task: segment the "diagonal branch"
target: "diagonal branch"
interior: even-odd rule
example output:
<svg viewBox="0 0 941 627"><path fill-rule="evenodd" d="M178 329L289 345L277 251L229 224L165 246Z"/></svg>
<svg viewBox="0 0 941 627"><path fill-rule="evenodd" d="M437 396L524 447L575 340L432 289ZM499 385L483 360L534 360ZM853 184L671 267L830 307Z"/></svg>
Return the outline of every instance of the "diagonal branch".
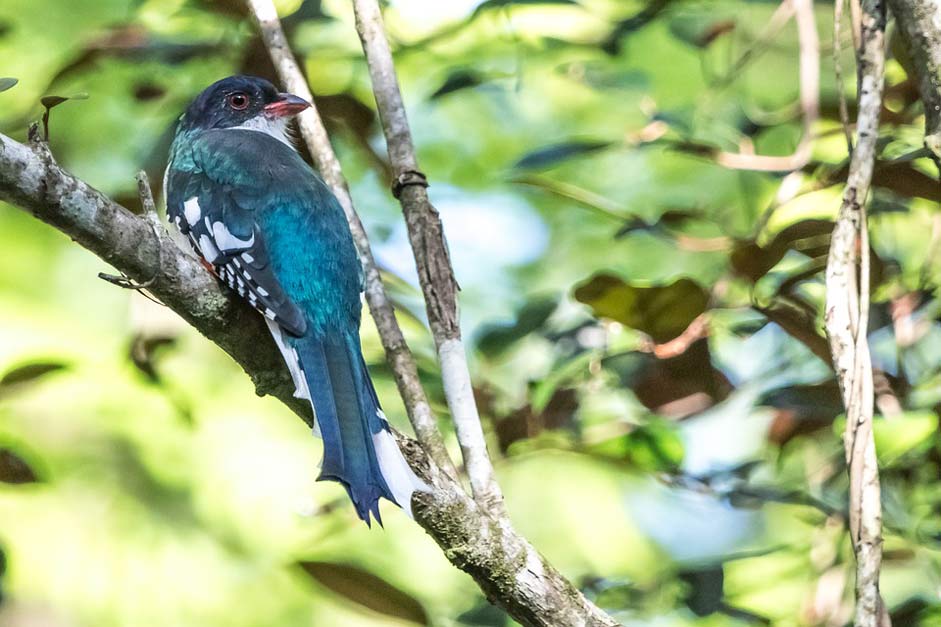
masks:
<svg viewBox="0 0 941 627"><path fill-rule="evenodd" d="M879 578L882 556L880 485L872 427L874 407L873 371L867 340L870 284L868 229L865 203L869 192L875 162L884 79L886 14L883 0L865 0L862 4L860 45L857 51L859 94L856 147L852 154L847 182L839 215L833 234L826 272L826 289L827 295L825 323L833 357L833 362L847 412L847 420L844 443L850 478L849 513L851 536L857 562L856 592L857 602L855 622L856 627L876 627L881 624L885 610L879 591Z"/></svg>
<svg viewBox="0 0 941 627"><path fill-rule="evenodd" d="M797 147L792 154L784 156L772 156L725 152L721 152L716 155L717 162L726 168L765 171L793 171L804 167L811 159L814 137L813 128L819 117L819 95L820 63L819 40L817 33L812 0L784 0L772 20L772 29L777 21L783 20L790 16L789 9L794 11L798 31L799 63L800 108L802 113L802 135Z"/></svg>
<svg viewBox="0 0 941 627"><path fill-rule="evenodd" d="M437 426L437 422L420 381L415 361L396 319L393 307L387 295L363 225L355 210L348 186L316 106L312 106L299 116L299 124L302 135L309 148L318 169L344 209L364 271L365 297L377 327L385 352L418 440L438 466L453 476L457 475ZM248 7L259 29L279 77L289 91L313 103L312 94L292 53L271 0L247 0Z"/></svg>
<svg viewBox="0 0 941 627"><path fill-rule="evenodd" d="M428 198L426 177L420 171L390 49L383 26L379 5L376 0L353 0L357 28L363 47L394 173L394 192L401 204L426 304L427 314L438 352L446 398L451 412L475 499L483 508L505 518L502 495L494 474L473 392L459 321L457 298L458 286L454 276L440 217Z"/></svg>
<svg viewBox="0 0 941 627"><path fill-rule="evenodd" d="M293 398L294 385L262 319L248 304L224 291L195 259L181 250L162 227L155 236L150 219L137 216L62 169L55 162L44 143L35 142L29 147L0 134L0 200L10 202L63 232L135 281L155 277L148 290L233 358L251 378L259 394L272 394L311 425L312 416L309 404ZM490 600L506 610L521 624L548 627L571 625L614 627L617 623L600 611L539 555L528 542L483 512L454 479L438 469L415 440L399 435L399 443L413 467L435 490L431 493L418 493L413 500L417 519L456 567L470 574Z"/></svg>

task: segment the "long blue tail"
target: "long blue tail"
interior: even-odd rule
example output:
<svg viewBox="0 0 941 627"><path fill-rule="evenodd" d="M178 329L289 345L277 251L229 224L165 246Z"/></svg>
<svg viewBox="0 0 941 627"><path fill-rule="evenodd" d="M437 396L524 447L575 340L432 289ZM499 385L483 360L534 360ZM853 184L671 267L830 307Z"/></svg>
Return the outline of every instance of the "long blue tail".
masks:
<svg viewBox="0 0 941 627"><path fill-rule="evenodd" d="M287 339L294 349L316 416L316 420L324 445L324 456L319 480L332 480L340 483L346 488L360 518L370 525L370 514L382 525L377 501L384 497L402 507L411 515L410 502L412 491L427 489L411 470L398 447L382 412L362 356L358 336L322 338L308 336Z"/></svg>

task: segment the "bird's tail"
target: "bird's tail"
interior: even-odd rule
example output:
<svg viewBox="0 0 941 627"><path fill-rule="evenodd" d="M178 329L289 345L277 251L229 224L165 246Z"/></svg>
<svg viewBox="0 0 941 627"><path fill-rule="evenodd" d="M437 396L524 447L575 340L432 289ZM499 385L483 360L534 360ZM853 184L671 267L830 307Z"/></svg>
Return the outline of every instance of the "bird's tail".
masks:
<svg viewBox="0 0 941 627"><path fill-rule="evenodd" d="M381 524L378 503L380 496L401 506L411 517L411 498L413 491L429 489L412 471L401 452L380 408L378 400L363 359L358 338L354 336L324 339L307 336L300 338L289 337L275 325L269 324L295 380L296 396L309 399L314 409L317 429L324 442L324 456L319 479L337 481L346 488L359 516L369 525L371 514Z"/></svg>

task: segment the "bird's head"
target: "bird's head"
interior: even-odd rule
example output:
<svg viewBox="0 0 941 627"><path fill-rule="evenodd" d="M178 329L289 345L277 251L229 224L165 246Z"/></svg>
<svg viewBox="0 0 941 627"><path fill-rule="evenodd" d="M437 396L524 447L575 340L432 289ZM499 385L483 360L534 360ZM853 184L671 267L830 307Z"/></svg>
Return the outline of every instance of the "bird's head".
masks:
<svg viewBox="0 0 941 627"><path fill-rule="evenodd" d="M312 105L305 100L292 94L279 92L269 81L256 77L238 75L220 80L207 87L191 104L181 118L180 129L186 131L241 128L266 132L280 139L284 136L287 120Z"/></svg>

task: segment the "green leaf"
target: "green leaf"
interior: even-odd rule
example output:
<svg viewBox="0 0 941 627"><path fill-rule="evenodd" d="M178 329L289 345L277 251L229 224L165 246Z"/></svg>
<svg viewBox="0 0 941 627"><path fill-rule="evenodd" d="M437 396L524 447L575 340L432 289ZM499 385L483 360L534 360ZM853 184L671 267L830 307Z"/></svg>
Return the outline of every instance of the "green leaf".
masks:
<svg viewBox="0 0 941 627"><path fill-rule="evenodd" d="M57 362L38 362L17 367L7 372L0 380L0 391L12 387L28 383L40 378L50 373L62 370L67 367L65 364Z"/></svg>
<svg viewBox="0 0 941 627"><path fill-rule="evenodd" d="M47 109L51 109L69 100L87 100L89 96L87 93L80 93L68 96L61 96L53 95L43 96L40 100L41 104Z"/></svg>
<svg viewBox="0 0 941 627"><path fill-rule="evenodd" d="M512 166L516 169L538 169L550 167L566 160L594 153L610 146L612 142L604 141L570 141L541 148L526 154Z"/></svg>
<svg viewBox="0 0 941 627"><path fill-rule="evenodd" d="M0 92L8 90L15 86L18 83L18 79L10 77L0 78Z"/></svg>
<svg viewBox="0 0 941 627"><path fill-rule="evenodd" d="M473 15L475 16L486 10L497 8L509 7L515 5L572 5L579 4L574 0L487 0L476 7Z"/></svg>
<svg viewBox="0 0 941 627"><path fill-rule="evenodd" d="M577 286L574 295L577 300L591 307L596 316L611 319L649 335L658 343L667 341L674 338L684 331L695 318L706 310L709 295L699 284L685 277L665 286L640 287L626 283L620 278L607 274L599 274Z"/></svg>
<svg viewBox="0 0 941 627"><path fill-rule="evenodd" d="M534 298L518 311L515 322L489 324L482 327L478 334L477 341L477 348L486 355L491 357L498 356L513 344L541 327L556 309L557 303L556 298Z"/></svg>
<svg viewBox="0 0 941 627"><path fill-rule="evenodd" d="M815 251L812 246L827 238L833 227L833 223L829 220L807 219L792 224L783 229L768 243L760 244L754 240L741 240L734 245L730 259L733 270L739 275L755 282L766 274L782 260L786 252L793 249L809 256Z"/></svg>
<svg viewBox="0 0 941 627"><path fill-rule="evenodd" d="M337 595L375 612L421 625L430 625L429 618L424 608L417 600L373 574L351 565L314 561L299 562L302 569L314 580Z"/></svg>
<svg viewBox="0 0 941 627"><path fill-rule="evenodd" d="M678 470L684 456L684 448L682 440L672 424L662 420L656 420L648 424L638 427L629 433L600 443L592 447L592 452L601 456L620 460L638 469L648 472L669 472Z"/></svg>
<svg viewBox="0 0 941 627"><path fill-rule="evenodd" d="M678 575L680 580L686 583L688 587L685 602L692 612L697 616L701 617L713 614L722 608L724 576L722 564L696 569L681 571Z"/></svg>
<svg viewBox="0 0 941 627"><path fill-rule="evenodd" d="M8 449L0 448L0 482L11 484L19 484L32 483L37 481L37 477L35 473L25 461Z"/></svg>
<svg viewBox="0 0 941 627"><path fill-rule="evenodd" d="M890 419L877 420L873 421L873 434L876 446L877 454L880 464L889 465L898 460L908 453L927 445L932 441L938 427L938 417L933 411L911 411Z"/></svg>
<svg viewBox="0 0 941 627"><path fill-rule="evenodd" d="M449 74L441 86L430 95L429 99L434 100L463 89L475 87L483 83L484 79L483 75L473 70L467 69L459 69Z"/></svg>

